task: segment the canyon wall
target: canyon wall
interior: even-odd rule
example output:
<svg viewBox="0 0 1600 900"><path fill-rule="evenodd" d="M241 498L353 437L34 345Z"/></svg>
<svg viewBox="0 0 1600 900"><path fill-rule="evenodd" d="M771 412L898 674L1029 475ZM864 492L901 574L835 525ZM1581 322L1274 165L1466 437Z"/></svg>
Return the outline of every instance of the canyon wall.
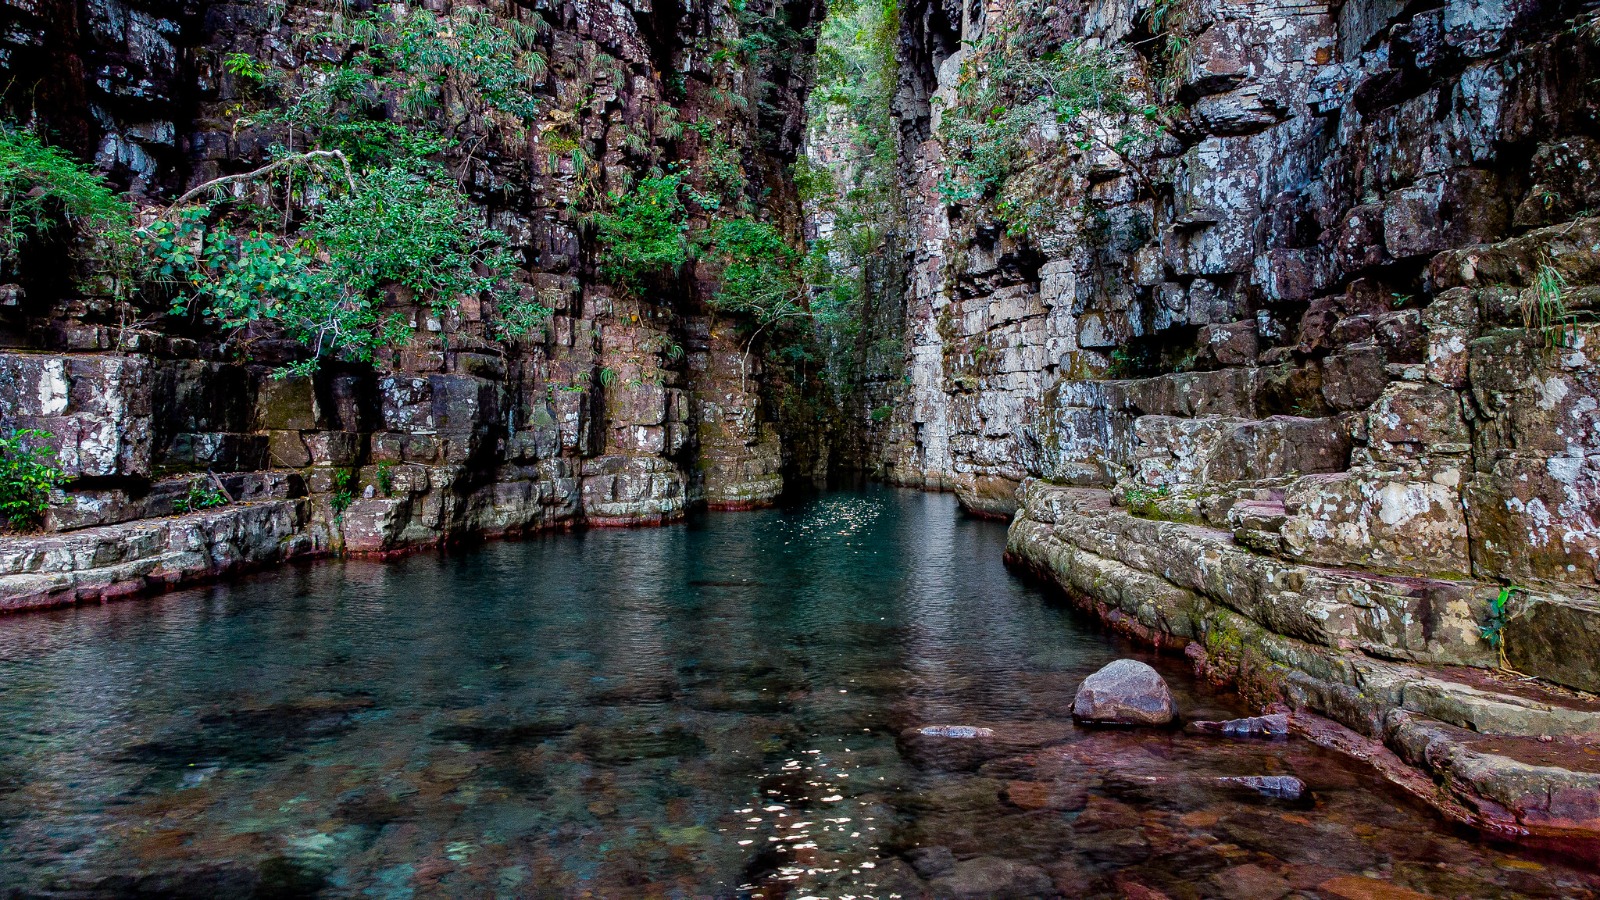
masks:
<svg viewBox="0 0 1600 900"><path fill-rule="evenodd" d="M1328 716L1386 753L1431 775L1411 787L1453 816L1507 834L1558 838L1600 834L1600 772L1585 754L1600 726L1600 638L1600 292L1596 29L1579 4L1522 0L1300 4L1187 2L933 3L905 7L901 97L910 253L906 346L910 374L883 464L893 481L955 490L969 511L1014 518L1009 553L1121 628L1191 655L1202 673L1241 684L1258 699ZM1004 80L1044 67L1055 91L1105 74L1126 99L1082 111L1062 101L1017 137L998 190L968 189L982 159L940 126L957 108L993 88L977 132L1006 121Z"/></svg>
<svg viewBox="0 0 1600 900"><path fill-rule="evenodd" d="M692 181L717 153L765 216L796 233L799 212L788 174L803 135L806 66L779 61L762 68L728 62L724 49L779 14L793 27L778 50L807 57L804 29L821 15L820 5L555 3L508 1L484 5L496 22L536 27L546 70L538 80L539 118L515 129L469 120L444 158L492 226L509 235L523 272L523 295L554 311L540 331L520 341L497 338L494 309L471 298L442 313L395 291L386 305L408 321L407 337L366 365L331 362L310 376L282 373L293 351L255 334L245 355L238 338L148 304L119 302L92 279L74 279L70 251L59 239L29 243L0 295L0 425L48 431L67 481L36 536L7 538L0 556L0 606L27 606L93 598L308 553L385 551L473 535L505 534L577 524L629 525L671 521L695 503L730 509L770 502L784 487L779 439L765 403L761 353L747 354L748 328L707 308L712 278L702 266L646 291L622 291L598 279L593 231L585 226L581 201L621 190L651 167L678 164ZM293 132L252 121L266 79L293 84L329 50L316 36L373 4L160 2L141 0L7 0L0 4L0 62L6 114L75 153L144 203L168 202L188 187L260 166ZM180 508L197 479L248 505L209 511L198 529L156 521ZM269 538L242 521L277 509ZM249 59L255 83L228 66L228 59ZM449 16L449 2L422 5Z"/></svg>

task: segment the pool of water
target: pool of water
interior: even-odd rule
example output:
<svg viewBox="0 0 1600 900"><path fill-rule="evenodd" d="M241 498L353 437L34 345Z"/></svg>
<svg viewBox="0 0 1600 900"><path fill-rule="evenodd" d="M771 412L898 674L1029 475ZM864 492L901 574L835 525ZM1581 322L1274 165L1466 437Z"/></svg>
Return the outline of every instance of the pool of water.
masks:
<svg viewBox="0 0 1600 900"><path fill-rule="evenodd" d="M1157 660L1111 637L1003 568L1004 526L961 518L951 497L882 489L825 495L782 510L706 516L681 527L562 535L395 561L318 563L146 601L0 619L0 895L219 897L842 897L937 896L1369 897L1386 883L1435 897L1594 896L1600 878L1453 835L1356 764L1297 740L1259 741L1073 727L1068 711L1079 680L1117 656L1140 656L1163 669L1187 718L1232 716L1245 710L1196 686L1180 661ZM1294 774L1312 794L1287 801L1222 778ZM930 724L992 728L991 738L924 737Z"/></svg>

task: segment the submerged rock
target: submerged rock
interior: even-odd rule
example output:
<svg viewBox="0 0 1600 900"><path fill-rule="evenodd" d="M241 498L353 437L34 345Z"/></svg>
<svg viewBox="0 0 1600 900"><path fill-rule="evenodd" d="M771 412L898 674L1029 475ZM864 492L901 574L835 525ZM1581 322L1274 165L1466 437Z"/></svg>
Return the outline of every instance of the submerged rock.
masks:
<svg viewBox="0 0 1600 900"><path fill-rule="evenodd" d="M1222 721L1197 721L1190 723L1188 727L1194 731L1232 736L1263 736L1267 737L1284 736L1288 734L1288 714L1279 713L1264 716L1248 717Z"/></svg>
<svg viewBox="0 0 1600 900"><path fill-rule="evenodd" d="M1111 724L1144 725L1164 725L1173 722L1177 715L1176 705L1169 688L1159 674L1147 664L1131 659L1121 659L1109 664L1085 679L1077 692L1073 708L1073 717L1081 721Z"/></svg>
<svg viewBox="0 0 1600 900"><path fill-rule="evenodd" d="M1300 799L1306 791L1305 783L1294 776L1234 776L1220 778L1223 783L1236 784L1250 788L1265 796L1277 799L1293 800Z"/></svg>
<svg viewBox="0 0 1600 900"><path fill-rule="evenodd" d="M929 737L939 737L957 739L973 739L994 737L994 732L991 728L961 725L929 725L918 729L918 734Z"/></svg>
<svg viewBox="0 0 1600 900"><path fill-rule="evenodd" d="M1052 883L1047 874L1037 867L994 857L980 857L955 864L954 871L947 875L932 879L930 883L934 897L940 900L995 900L1031 898L1042 896L1052 892Z"/></svg>
<svg viewBox="0 0 1600 900"><path fill-rule="evenodd" d="M906 853L907 859L918 875L924 878L935 878L951 874L955 869L956 861L952 852L949 848L941 846L915 848Z"/></svg>

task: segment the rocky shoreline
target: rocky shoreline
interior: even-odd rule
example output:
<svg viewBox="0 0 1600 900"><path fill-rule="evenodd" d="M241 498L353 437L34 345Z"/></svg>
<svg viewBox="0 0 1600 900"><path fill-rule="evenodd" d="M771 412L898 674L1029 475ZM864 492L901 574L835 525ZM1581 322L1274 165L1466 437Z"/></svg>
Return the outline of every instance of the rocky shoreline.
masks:
<svg viewBox="0 0 1600 900"><path fill-rule="evenodd" d="M344 521L312 497L236 503L223 508L108 525L68 532L5 536L0 539L0 615L140 598L263 570L286 562L322 559L338 556L389 559L463 542L514 539L581 528L649 528L681 522L687 511L657 516L569 518L526 527L453 533L397 546L372 545L351 529L361 526L361 520ZM749 511L772 505L770 500L705 506L719 512Z"/></svg>
<svg viewBox="0 0 1600 900"><path fill-rule="evenodd" d="M1522 617L1506 641L1507 653L1533 677L1508 677L1492 669L1493 653L1470 618L1485 585L1398 579L1345 570L1297 566L1265 559L1232 545L1231 536L1192 525L1143 519L1111 504L1109 492L1028 482L1022 487L1022 508L1009 533L1007 561L1061 588L1071 600L1115 629L1153 646L1191 658L1198 676L1235 687L1260 709L1282 703L1292 710L1292 728L1316 742L1366 760L1396 786L1434 807L1448 820L1475 827L1489 836L1533 844L1592 861L1600 859L1600 698L1559 684L1559 672L1542 671L1517 648L1557 639L1539 631L1546 619ZM1120 552L1114 560L1103 552L1113 534Z"/></svg>

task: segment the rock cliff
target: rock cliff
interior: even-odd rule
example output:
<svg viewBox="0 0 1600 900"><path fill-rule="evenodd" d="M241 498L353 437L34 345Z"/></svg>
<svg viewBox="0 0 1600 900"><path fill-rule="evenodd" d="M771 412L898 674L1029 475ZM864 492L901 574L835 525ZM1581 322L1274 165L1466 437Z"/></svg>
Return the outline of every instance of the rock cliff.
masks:
<svg viewBox="0 0 1600 900"><path fill-rule="evenodd" d="M1415 789L1463 818L1516 835L1594 835L1600 827L1600 774L1571 735L1596 733L1600 618L1600 387L1593 303L1600 243L1594 211L1596 34L1587 7L1551 2L1272 4L1108 0L1075 4L922 2L905 8L900 98L910 253L905 342L910 378L892 423L884 470L893 481L955 490L969 511L1014 517L1009 552L1123 629L1190 654L1204 673L1241 684L1260 699L1328 716L1435 776Z"/></svg>
<svg viewBox="0 0 1600 900"><path fill-rule="evenodd" d="M506 235L522 270L521 292L552 312L537 333L514 341L497 333L494 310L471 299L443 312L394 293L387 305L407 319L409 335L365 365L327 363L313 375L285 374L268 340L246 354L224 333L137 303L120 302L93 279L72 279L71 249L58 238L25 244L0 301L0 404L6 426L47 431L68 480L42 524L48 537L8 539L4 606L61 602L129 588L131 576L170 581L304 552L383 551L475 535L497 535L578 524L643 525L677 518L692 504L738 508L770 502L783 488L778 436L764 394L761 354L746 359L747 329L706 307L711 276L702 268L644 290L619 290L596 276L595 239L580 200L623 190L652 166L672 164L692 173L719 164L768 218L793 231L800 213L787 175L803 134L805 90L806 27L822 12L818 4L681 6L668 2L630 4L490 2L483 7L495 23L528 28L545 67L536 80L537 119L514 128L479 116L455 122L443 157L487 222ZM199 183L262 166L295 132L254 114L273 105L259 85L312 83L331 52L322 36L373 5L320 2L250 3L16 0L0 4L6 114L84 158L139 201L160 205ZM128 549L113 569L50 549L89 530L168 517L206 472L235 500L282 506L294 540L252 539L179 564ZM727 48L758 32L775 33L766 56L729 62ZM427 3L441 17L471 4ZM392 113L403 98L378 98ZM115 544L132 531L97 538Z"/></svg>

